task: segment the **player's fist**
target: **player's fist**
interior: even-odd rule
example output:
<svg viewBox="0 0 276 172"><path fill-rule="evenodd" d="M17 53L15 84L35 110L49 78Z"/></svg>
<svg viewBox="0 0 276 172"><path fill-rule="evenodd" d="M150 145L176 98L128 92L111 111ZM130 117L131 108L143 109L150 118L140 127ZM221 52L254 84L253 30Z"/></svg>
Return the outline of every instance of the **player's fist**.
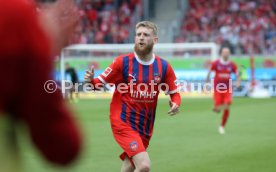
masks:
<svg viewBox="0 0 276 172"><path fill-rule="evenodd" d="M84 77L84 81L87 83L91 83L92 79L93 81L94 75L94 67L92 66L90 70L86 70L86 73Z"/></svg>
<svg viewBox="0 0 276 172"><path fill-rule="evenodd" d="M172 116L178 113L179 111L179 106L175 103L170 101L169 104L171 108L170 109L168 112L168 114Z"/></svg>

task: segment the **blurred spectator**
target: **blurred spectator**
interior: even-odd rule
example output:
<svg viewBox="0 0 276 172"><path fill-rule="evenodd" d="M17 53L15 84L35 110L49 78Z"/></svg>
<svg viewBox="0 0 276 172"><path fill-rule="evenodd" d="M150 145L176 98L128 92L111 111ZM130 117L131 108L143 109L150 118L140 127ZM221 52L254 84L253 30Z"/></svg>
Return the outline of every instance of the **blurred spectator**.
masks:
<svg viewBox="0 0 276 172"><path fill-rule="evenodd" d="M60 0L52 6L45 9L41 9L37 12L34 4L28 0L10 0L8 1L0 1L0 72L2 76L0 87L0 130L1 134L0 143L0 167L2 172L20 171L20 167L17 166L20 160L18 159L17 152L16 130L19 122L23 122L26 126L30 137L33 143L43 156L49 161L61 165L67 165L75 159L80 152L82 141L79 129L74 118L62 98L60 91L49 94L44 90L46 81L51 80L53 68L53 58L51 58L51 54L55 53L67 44L70 37L78 20L78 12L74 5L73 0Z"/></svg>

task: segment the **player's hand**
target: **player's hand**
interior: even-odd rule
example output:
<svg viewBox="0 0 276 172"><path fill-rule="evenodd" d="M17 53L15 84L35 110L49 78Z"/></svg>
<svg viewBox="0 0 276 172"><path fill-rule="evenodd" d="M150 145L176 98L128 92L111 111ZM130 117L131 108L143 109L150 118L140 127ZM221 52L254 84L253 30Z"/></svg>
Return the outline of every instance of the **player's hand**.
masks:
<svg viewBox="0 0 276 172"><path fill-rule="evenodd" d="M94 65L93 67L92 65L90 70L86 70L86 75L85 73L84 81L87 83L91 83L91 82L94 78Z"/></svg>
<svg viewBox="0 0 276 172"><path fill-rule="evenodd" d="M178 113L179 111L179 106L175 103L170 101L169 104L171 108L170 109L168 112L168 114L172 116Z"/></svg>

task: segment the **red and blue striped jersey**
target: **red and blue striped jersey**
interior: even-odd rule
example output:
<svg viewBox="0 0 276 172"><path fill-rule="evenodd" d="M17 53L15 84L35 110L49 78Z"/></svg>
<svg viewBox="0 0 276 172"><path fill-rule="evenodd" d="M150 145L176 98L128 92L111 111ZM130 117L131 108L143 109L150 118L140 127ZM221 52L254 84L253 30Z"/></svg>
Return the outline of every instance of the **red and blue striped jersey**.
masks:
<svg viewBox="0 0 276 172"><path fill-rule="evenodd" d="M129 53L131 54L122 55L116 58L113 62L98 78L101 82L106 84L109 83L115 84L116 88L112 99L110 111L110 117L112 121L120 120L130 125L133 130L137 131L141 135L150 138L152 134L154 124L157 102L158 95L161 90L168 94L173 94L177 92L176 77L171 65L163 59L155 55L148 63L140 60L135 53Z"/></svg>

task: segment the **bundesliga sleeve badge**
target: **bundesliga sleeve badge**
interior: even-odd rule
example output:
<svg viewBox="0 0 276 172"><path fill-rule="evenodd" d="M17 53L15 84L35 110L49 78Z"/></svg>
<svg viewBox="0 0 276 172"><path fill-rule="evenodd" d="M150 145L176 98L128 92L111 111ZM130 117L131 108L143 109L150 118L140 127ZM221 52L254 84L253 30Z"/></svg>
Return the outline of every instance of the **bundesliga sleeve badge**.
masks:
<svg viewBox="0 0 276 172"><path fill-rule="evenodd" d="M108 67L107 67L102 75L105 77L106 77L112 72L112 68Z"/></svg>

